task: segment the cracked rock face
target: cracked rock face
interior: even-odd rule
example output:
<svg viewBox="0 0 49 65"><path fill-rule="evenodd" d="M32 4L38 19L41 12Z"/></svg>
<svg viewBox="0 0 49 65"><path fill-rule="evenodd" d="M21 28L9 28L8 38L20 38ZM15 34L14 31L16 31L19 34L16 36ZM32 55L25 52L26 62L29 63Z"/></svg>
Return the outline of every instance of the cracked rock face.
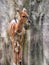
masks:
<svg viewBox="0 0 49 65"><path fill-rule="evenodd" d="M0 37L1 39L4 38L3 42L0 41L0 42L2 46L2 50L1 48L2 52L2 55L3 53L2 58L0 61L0 64L3 64L4 65L6 61L5 62L6 54L6 49L5 48L6 44L5 43L7 43L7 33L6 30L10 20L14 17L15 13L15 2L12 0L0 0ZM8 54L9 59L8 57L9 60L10 56L9 58L9 52ZM9 51L7 48L8 53ZM1 53L0 52L0 54L1 54ZM1 58L1 57L0 56L0 58ZM6 42L5 42L5 41L6 41Z"/></svg>
<svg viewBox="0 0 49 65"><path fill-rule="evenodd" d="M15 14L15 12L14 5L15 7L14 2L13 0L0 0L0 22L2 26L1 27L1 31L5 30L4 31L4 33L7 25L8 25L9 21L9 20L13 18ZM1 36L5 37L6 32L5 35L2 31L2 35L0 32Z"/></svg>
<svg viewBox="0 0 49 65"><path fill-rule="evenodd" d="M27 53L26 55L26 51L24 51L25 55L24 54L25 58L24 58L26 63L27 63L26 60L28 60L29 63L30 61L30 65L43 65L41 64L45 65L49 65L49 0L31 0L30 4L27 3L30 3L25 0L24 1L24 2L22 5L23 0L0 0L0 36L3 37L4 37L4 41L6 41L6 42L1 42L1 44L3 44L3 49L2 48L4 55L3 53L3 57L1 63L2 61L4 65L5 61L4 63L6 55L6 53L7 53L8 61L10 60L8 59L12 59L8 57L11 57L8 55L12 54L7 52L10 52L11 52L11 47L10 49L7 45L8 49L6 48L6 44L3 43L6 43L7 43L7 36L6 35L7 33L6 32L7 26L11 20L12 18L13 20L13 18L16 14L15 8L18 6L19 6L21 10L22 7L20 7L24 5L27 9L28 8L27 10L29 10L28 12L30 12L30 18L32 22L31 28L30 32L31 31L30 35L31 33L30 47L30 51L28 52ZM43 13L45 14L44 18L45 19L41 20ZM28 53L31 54L30 59L29 57L29 61L28 59L28 56L27 56ZM31 8L29 8L29 4L30 6ZM26 5L23 4L25 3ZM29 9L31 9L30 11ZM1 55L0 57L1 59ZM29 33L28 34L29 36Z"/></svg>
<svg viewBox="0 0 49 65"><path fill-rule="evenodd" d="M43 46L44 58L44 65L49 65L49 1L47 0L44 5L45 9L45 16L43 24Z"/></svg>

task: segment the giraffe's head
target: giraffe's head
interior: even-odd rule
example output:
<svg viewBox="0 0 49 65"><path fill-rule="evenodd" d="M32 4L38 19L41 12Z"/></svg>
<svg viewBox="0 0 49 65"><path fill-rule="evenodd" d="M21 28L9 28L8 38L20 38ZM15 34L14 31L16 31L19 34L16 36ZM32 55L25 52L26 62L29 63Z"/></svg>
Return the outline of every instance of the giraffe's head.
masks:
<svg viewBox="0 0 49 65"><path fill-rule="evenodd" d="M19 9L16 10L18 13L19 14L18 19L22 20L21 21L21 23L23 23L25 28L27 28L30 24L29 16L26 9L24 7L23 10L19 10Z"/></svg>

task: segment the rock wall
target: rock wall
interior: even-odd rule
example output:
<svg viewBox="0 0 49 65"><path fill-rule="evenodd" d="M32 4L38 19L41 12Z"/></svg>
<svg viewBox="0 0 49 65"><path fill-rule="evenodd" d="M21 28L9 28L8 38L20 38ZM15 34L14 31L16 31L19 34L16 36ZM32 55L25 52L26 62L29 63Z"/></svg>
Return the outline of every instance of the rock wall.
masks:
<svg viewBox="0 0 49 65"><path fill-rule="evenodd" d="M9 57L9 54L11 53L8 53L12 51L9 50L9 46L8 49L6 44L8 44L7 31L7 27L10 21L15 15L15 4L14 0L0 0L0 47L1 45L0 49L2 52L1 51L0 56L2 53L2 58L0 58L0 65L8 65L8 64L10 60L8 60L12 57ZM2 47L2 48L1 49L1 47ZM8 62L7 63L7 61L8 61Z"/></svg>
<svg viewBox="0 0 49 65"><path fill-rule="evenodd" d="M27 10L29 15L30 21L31 19L31 24L30 28L27 32L27 39L26 44L24 50L24 60L25 64L30 65L49 65L49 0L28 0L30 1L26 0L0 0L0 44L1 42L0 47L1 45L0 50L0 56L1 54L0 61L0 65L2 64L5 65L10 65L12 55L11 57L12 50L11 52L11 47L8 47L10 46L7 44L11 42L8 42L6 28L7 30L7 26L11 20L12 18L13 20L13 18L16 14L16 9L18 6L21 10L23 7L27 8ZM2 43L1 41L2 38ZM1 51L2 49L2 53ZM1 58L2 56L2 60ZM8 53L9 52L11 53Z"/></svg>
<svg viewBox="0 0 49 65"><path fill-rule="evenodd" d="M45 16L43 24L43 46L44 58L44 65L49 65L49 1L47 1L49 0L45 1L44 8L45 6Z"/></svg>

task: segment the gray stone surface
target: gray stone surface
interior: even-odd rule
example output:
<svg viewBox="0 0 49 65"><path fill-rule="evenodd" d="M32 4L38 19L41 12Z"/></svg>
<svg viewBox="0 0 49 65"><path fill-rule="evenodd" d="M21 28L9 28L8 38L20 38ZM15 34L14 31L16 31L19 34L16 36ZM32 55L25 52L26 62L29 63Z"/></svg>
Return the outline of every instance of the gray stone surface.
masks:
<svg viewBox="0 0 49 65"><path fill-rule="evenodd" d="M3 53L2 57L3 56L1 61L0 62L1 63L4 65L9 65L11 61L11 56L12 58L11 53L12 53L11 49L11 45L10 47L8 43L10 43L10 41L8 41L7 36L7 31L6 33L7 29L7 26L9 23L13 18L16 14L16 9L18 6L21 10L23 7L27 8L28 13L31 20L31 26L29 31L31 32L29 32L27 31L28 34L26 35L28 36L27 39L24 51L24 61L26 65L28 64L29 65L49 65L49 0L0 0L0 37L3 37L5 39L1 42L1 39L0 42L1 44L0 45L1 47L2 45L3 50L2 48Z"/></svg>

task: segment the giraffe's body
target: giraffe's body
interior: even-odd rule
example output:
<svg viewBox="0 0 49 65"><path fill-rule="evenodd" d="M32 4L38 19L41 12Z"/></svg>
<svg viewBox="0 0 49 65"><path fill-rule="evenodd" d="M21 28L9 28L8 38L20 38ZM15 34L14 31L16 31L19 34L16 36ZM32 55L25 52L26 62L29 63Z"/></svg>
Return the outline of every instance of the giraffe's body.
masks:
<svg viewBox="0 0 49 65"><path fill-rule="evenodd" d="M18 22L15 22L15 20L12 21L8 27L8 29L11 41L12 45L13 53L13 59L12 59L14 63L12 64L15 65L19 65L20 62L22 62L22 45L25 32L25 30L23 24L28 22L28 15L26 11L22 10L23 11L17 10L18 14L19 12Z"/></svg>

